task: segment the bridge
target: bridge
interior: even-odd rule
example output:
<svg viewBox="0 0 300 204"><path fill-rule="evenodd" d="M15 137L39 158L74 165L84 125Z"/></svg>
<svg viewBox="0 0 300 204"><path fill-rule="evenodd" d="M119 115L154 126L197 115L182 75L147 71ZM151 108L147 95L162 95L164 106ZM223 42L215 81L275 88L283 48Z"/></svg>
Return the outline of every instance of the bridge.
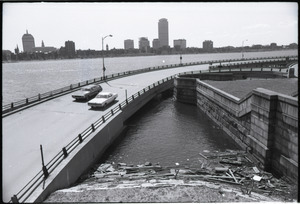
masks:
<svg viewBox="0 0 300 204"><path fill-rule="evenodd" d="M97 78L69 86L3 106L2 110L3 124L3 197L5 202L30 202L39 201L50 192L55 190L59 187L66 187L74 182L87 167L74 172L68 171L64 172L64 168L70 164L79 165L73 163L79 151L85 151L96 136L106 137L105 134L115 138L122 129L123 120L129 117L155 95L165 90L173 87L174 76L180 73L218 72L221 70L208 70L209 64L228 63L228 59L216 61L171 65L161 67L149 68L110 75L105 78ZM104 90L114 92L118 94L117 102L103 110L93 110L85 103L73 101L71 94L81 87L93 83L100 84ZM82 164L91 158L95 159L99 156L94 152L88 157L81 158ZM64 185L55 185L56 178L63 178L67 179ZM253 59L242 59L246 61L256 61L265 62L266 58L257 58ZM107 137L107 144L103 147L103 151L114 140ZM111 121L114 126L121 126L117 131L113 127L106 128ZM278 71L286 75L286 68L280 67ZM40 144L43 149L43 159L46 164L42 164ZM233 59L232 61L241 61L241 59ZM276 61L276 58L270 60Z"/></svg>

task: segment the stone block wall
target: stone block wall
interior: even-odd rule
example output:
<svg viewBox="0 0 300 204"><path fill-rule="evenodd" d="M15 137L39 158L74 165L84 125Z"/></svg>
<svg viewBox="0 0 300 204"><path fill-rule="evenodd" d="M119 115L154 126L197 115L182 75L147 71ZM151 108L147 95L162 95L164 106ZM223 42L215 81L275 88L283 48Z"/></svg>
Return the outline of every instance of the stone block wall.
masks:
<svg viewBox="0 0 300 204"><path fill-rule="evenodd" d="M241 99L231 95L204 82L198 79L176 77L174 83L174 96L176 90L176 100L185 102L193 98L190 103L195 104L215 122L244 149L248 148L261 164L264 169L280 175L284 175L294 179L298 179L298 100L297 98L260 88L254 90ZM195 90L192 86L196 86Z"/></svg>
<svg viewBox="0 0 300 204"><path fill-rule="evenodd" d="M247 146L245 142L250 132L250 127L251 95L249 94L242 99L236 97L214 87L198 79L197 80L197 106L204 112L226 132L230 136L243 148L246 150Z"/></svg>
<svg viewBox="0 0 300 204"><path fill-rule="evenodd" d="M195 105L196 103L196 79L194 78L176 77L174 81L174 89L173 96L175 99L176 100L180 102L187 103Z"/></svg>
<svg viewBox="0 0 300 204"><path fill-rule="evenodd" d="M251 128L249 144L253 149L255 153L264 165L266 170L270 170L279 175L284 175L294 179L298 178L298 102L297 98L260 88L258 88L253 91L251 118Z"/></svg>

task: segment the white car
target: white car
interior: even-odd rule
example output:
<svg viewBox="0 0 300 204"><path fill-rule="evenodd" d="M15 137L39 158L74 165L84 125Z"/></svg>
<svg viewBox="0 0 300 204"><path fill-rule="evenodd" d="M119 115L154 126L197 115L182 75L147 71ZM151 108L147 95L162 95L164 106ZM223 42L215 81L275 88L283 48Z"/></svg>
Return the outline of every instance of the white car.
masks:
<svg viewBox="0 0 300 204"><path fill-rule="evenodd" d="M72 94L72 97L76 99L77 100L88 100L93 97L97 95L98 93L102 91L102 87L100 85L94 84L96 85L89 85L82 88L80 89L82 90L76 91L76 92Z"/></svg>
<svg viewBox="0 0 300 204"><path fill-rule="evenodd" d="M118 95L117 93L107 92L100 92L96 97L88 102L88 105L92 107L90 108L99 107L104 107L115 100L116 99Z"/></svg>

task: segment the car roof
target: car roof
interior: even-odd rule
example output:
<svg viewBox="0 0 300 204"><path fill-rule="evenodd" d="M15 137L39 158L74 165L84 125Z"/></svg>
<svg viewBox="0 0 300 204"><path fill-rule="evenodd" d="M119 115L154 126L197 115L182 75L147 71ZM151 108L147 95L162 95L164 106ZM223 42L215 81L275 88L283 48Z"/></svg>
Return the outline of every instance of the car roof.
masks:
<svg viewBox="0 0 300 204"><path fill-rule="evenodd" d="M114 94L111 92L101 92L98 94L105 95Z"/></svg>

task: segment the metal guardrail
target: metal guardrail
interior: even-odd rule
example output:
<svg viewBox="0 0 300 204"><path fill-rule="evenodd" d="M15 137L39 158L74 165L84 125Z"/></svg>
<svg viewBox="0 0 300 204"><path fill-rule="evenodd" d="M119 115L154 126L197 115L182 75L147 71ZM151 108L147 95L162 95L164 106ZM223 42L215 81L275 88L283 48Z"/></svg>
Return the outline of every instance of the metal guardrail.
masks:
<svg viewBox="0 0 300 204"><path fill-rule="evenodd" d="M86 139L98 128L102 125L115 114L127 107L127 105L143 94L157 86L162 84L170 80L174 79L175 75L171 76L156 82L146 87L140 91L136 93L122 102L117 106L113 108L107 113L100 118L79 134L69 143L64 147L63 147L61 151L48 162L42 170L38 172L36 176L27 183L19 192L12 196L10 202L16 203L21 202L25 202L29 197L45 180L64 159L80 144ZM177 75L181 76L189 74L196 74L216 72L228 72L229 70L220 69L218 70L204 70L184 72ZM270 71L270 68L261 68L263 69L251 70L254 71ZM237 69L232 71L240 71L242 70ZM250 70L243 69L242 71L249 71ZM282 71L279 68L278 71Z"/></svg>
<svg viewBox="0 0 300 204"><path fill-rule="evenodd" d="M158 70L173 68L185 66L199 65L202 64L209 64L227 62L240 61L244 61L255 60L266 59L291 58L299 58L296 56L279 56L275 57L268 57L254 58L232 59L228 60L228 59L221 60L203 61L180 64L177 64L146 68L118 73L106 76L105 78L101 77L100 78L96 78L81 82L77 83L58 89L41 94L14 102L2 106L2 115L9 112L16 110L22 107L26 107L27 106L38 102L42 102L43 100L51 98L65 93L65 94L73 91L83 86L96 83L98 82L102 82L106 80L111 80L117 78L123 77L136 74L141 73Z"/></svg>
<svg viewBox="0 0 300 204"><path fill-rule="evenodd" d="M291 62L298 61L298 56L292 56L288 58L288 61L287 60L286 58L276 59L272 60L254 61L250 62L234 63L219 65L210 66L209 69L217 69L222 67L224 68L238 66L247 66L245 67L254 66L254 64L256 68L259 67L264 66L264 64L275 63L279 63L281 62L285 64L278 64L278 66L273 65L266 65L269 67L283 67L287 66L287 62Z"/></svg>

